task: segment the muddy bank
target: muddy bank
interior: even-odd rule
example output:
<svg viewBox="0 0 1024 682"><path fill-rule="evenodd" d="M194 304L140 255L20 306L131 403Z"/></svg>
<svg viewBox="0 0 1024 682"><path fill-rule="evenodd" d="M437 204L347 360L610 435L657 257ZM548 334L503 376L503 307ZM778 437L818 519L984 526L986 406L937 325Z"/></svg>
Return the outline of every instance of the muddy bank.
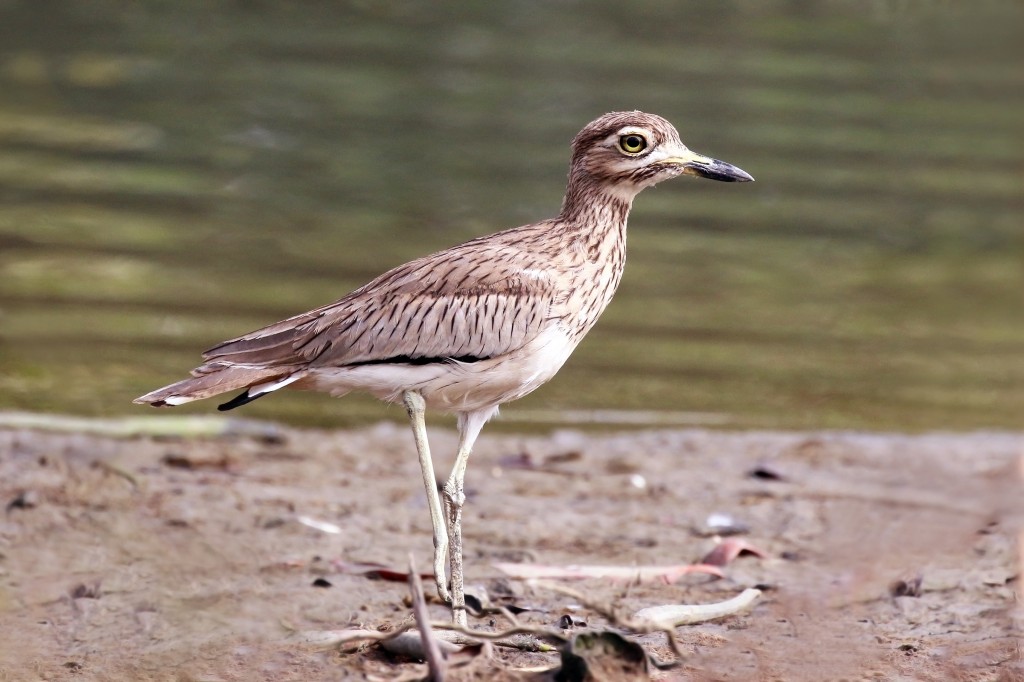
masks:
<svg viewBox="0 0 1024 682"><path fill-rule="evenodd" d="M532 561L548 564L665 565L695 562L715 545L709 515L727 515L745 540L766 551L767 557L742 556L726 566L726 580L690 575L674 583L627 584L585 579L572 587L631 612L658 603L719 601L757 584L766 592L747 614L677 630L689 661L663 679L1019 679L1021 630L1011 611L1020 585L1016 538L1020 523L1019 434L732 433L686 430L594 434L565 430L542 436L484 434L469 466L465 528L467 580L498 600L531 608L521 619L550 626L569 613L596 629L603 620L565 598L502 577L494 563ZM410 435L402 425L384 424L354 431L274 430L220 437L116 437L7 428L0 434L0 607L0 679L281 680L387 679L418 666L370 647L341 652L294 643L293 631L392 627L408 618L407 585L342 572L343 562L373 562L404 568L411 552L421 567L431 565L430 524ZM475 663L463 676L490 679L496 673L555 663L555 655L499 650L492 661ZM430 433L440 472L455 452L455 433L436 429ZM662 640L640 638L648 650L667 656ZM444 606L432 604L432 616L445 619Z"/></svg>

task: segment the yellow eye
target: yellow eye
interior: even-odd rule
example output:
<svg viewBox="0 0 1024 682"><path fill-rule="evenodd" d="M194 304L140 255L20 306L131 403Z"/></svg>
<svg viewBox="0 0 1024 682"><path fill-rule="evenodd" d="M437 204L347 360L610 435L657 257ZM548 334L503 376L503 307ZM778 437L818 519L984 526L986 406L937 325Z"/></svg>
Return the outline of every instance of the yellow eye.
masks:
<svg viewBox="0 0 1024 682"><path fill-rule="evenodd" d="M645 137L639 134L628 134L620 137L619 142L620 149L627 154L634 155L638 154L647 148L648 143Z"/></svg>

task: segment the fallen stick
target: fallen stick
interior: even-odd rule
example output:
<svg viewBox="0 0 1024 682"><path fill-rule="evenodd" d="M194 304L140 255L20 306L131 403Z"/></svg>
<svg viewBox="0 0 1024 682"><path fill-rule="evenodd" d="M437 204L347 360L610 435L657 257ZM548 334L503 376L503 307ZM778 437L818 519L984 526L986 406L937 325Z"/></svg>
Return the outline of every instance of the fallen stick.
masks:
<svg viewBox="0 0 1024 682"><path fill-rule="evenodd" d="M515 627L499 632L483 632L461 627L449 622L431 622L430 627L437 630L446 631L437 633L440 648L454 652L455 647L479 644L483 640L491 641L497 646L530 652L556 652L557 648L522 635L530 635L549 638L558 641L564 641L564 637L559 633L545 628L524 626ZM300 631L295 632L289 637L292 641L324 648L330 648L360 642L373 642L382 643L402 637L418 625L410 622L390 631L385 632L374 630L356 629ZM404 642L396 646L408 649L411 645ZM418 657L423 657L422 650Z"/></svg>
<svg viewBox="0 0 1024 682"><path fill-rule="evenodd" d="M600 578L616 581L642 583L657 581L673 583L683 576L696 573L721 578L725 577L722 570L716 566L701 564L692 564L665 566L614 566L572 565L563 567L528 563L494 563L495 568L510 577L527 580L542 579L577 579Z"/></svg>
<svg viewBox="0 0 1024 682"><path fill-rule="evenodd" d="M412 595L414 617L419 631L421 645L427 662L430 682L444 682L446 669L445 660L438 643L432 632L421 580L416 568L411 552L409 558L409 576L408 581ZM391 642L399 641L396 639Z"/></svg>
<svg viewBox="0 0 1024 682"><path fill-rule="evenodd" d="M635 621L645 621L659 629L672 628L709 621L738 613L746 609L754 603L761 594L760 590L748 588L735 597L725 601L708 604L690 605L681 604L663 605L644 608L636 612L631 618Z"/></svg>
<svg viewBox="0 0 1024 682"><path fill-rule="evenodd" d="M663 662L650 655L650 660L655 667L664 670L679 666L687 656L680 648L674 634L675 625L645 618L628 618L622 615L611 605L595 601L578 591L557 583L532 579L529 584L544 588L573 598L581 604L597 612L606 618L612 626L630 631L634 634L660 633L664 635L668 646L676 658L675 661ZM689 609L690 624L731 614L719 605L731 603L735 613L750 604L747 599L751 601L761 594L759 590L747 589L738 597L728 601L707 605L676 605ZM738 603L743 605L736 609ZM651 607L657 609L663 607Z"/></svg>
<svg viewBox="0 0 1024 682"><path fill-rule="evenodd" d="M682 625L694 624L736 614L748 608L761 594L761 590L747 589L732 599L717 603L698 605L668 605L645 608L639 611L632 617L624 617L609 605L594 601L577 591L559 584L531 579L530 584L568 596L605 617L612 626L623 628L634 634L662 633L676 657L676 661L660 662L651 657L652 663L660 669L667 669L678 665L686 658L674 636L674 629ZM499 632L484 632L470 629L451 623L429 623L431 629L450 631L438 638L438 646L447 650L454 645L474 645L483 640L490 641L496 645L524 651L551 652L559 650L538 640L542 638L564 644L569 640L561 633L549 628L528 626L515 623L513 627ZM313 631L294 633L293 638L305 643L329 647L361 641L373 641L383 643L399 639L389 650L398 651L410 657L426 658L421 637L412 636L408 631L420 626L416 623L407 623L392 631L356 630Z"/></svg>

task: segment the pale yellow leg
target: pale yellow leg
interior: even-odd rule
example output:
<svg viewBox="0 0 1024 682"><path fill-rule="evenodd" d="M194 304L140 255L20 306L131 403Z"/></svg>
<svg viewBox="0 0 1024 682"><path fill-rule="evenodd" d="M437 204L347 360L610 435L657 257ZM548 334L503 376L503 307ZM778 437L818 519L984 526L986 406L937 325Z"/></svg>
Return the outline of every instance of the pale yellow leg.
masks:
<svg viewBox="0 0 1024 682"><path fill-rule="evenodd" d="M448 525L449 551L449 560L451 575L451 605L453 622L464 627L467 626L467 614L465 605L462 536L461 526L462 512L465 501L464 478L468 460L475 442L483 425L495 413L496 407L484 411L460 414L459 419L460 443L455 463L450 476L444 486L444 503Z"/></svg>
<svg viewBox="0 0 1024 682"><path fill-rule="evenodd" d="M431 518L433 533L434 555L433 567L438 594L442 600L450 602L452 598L446 583L446 569L449 538L437 488L425 425L425 401L418 391L405 391L403 398L410 420L420 465Z"/></svg>

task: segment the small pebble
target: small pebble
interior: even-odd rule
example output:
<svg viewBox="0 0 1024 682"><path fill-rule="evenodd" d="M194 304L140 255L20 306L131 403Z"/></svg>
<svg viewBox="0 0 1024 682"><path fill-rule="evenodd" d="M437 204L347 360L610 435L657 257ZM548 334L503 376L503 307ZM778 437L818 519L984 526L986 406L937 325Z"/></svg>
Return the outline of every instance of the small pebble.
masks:
<svg viewBox="0 0 1024 682"><path fill-rule="evenodd" d="M16 509L31 509L37 507L39 500L39 496L37 492L33 490L28 490L20 493L6 505L7 512Z"/></svg>
<svg viewBox="0 0 1024 682"><path fill-rule="evenodd" d="M580 618L567 614L561 616L558 622L558 627L564 630L576 627L587 627L586 621Z"/></svg>

